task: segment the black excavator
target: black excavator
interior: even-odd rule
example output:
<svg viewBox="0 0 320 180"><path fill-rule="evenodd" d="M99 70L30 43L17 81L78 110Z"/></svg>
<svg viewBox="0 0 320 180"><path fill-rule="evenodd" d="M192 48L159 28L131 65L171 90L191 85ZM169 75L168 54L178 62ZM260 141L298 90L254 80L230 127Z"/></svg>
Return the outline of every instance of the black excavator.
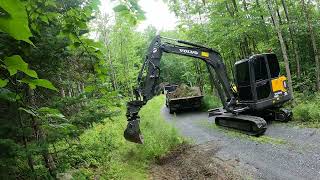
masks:
<svg viewBox="0 0 320 180"><path fill-rule="evenodd" d="M289 121L292 116L291 110L281 108L283 104L292 98L291 93L287 87L287 77L280 75L280 70L279 63L275 54L271 53L253 55L249 58L236 62L234 67L235 75L234 86L229 81L225 65L220 54L217 50L189 42L157 36L151 42L141 70L138 76L138 87L133 91L137 99L127 103L127 110L126 114L128 122L127 127L124 132L125 139L129 141L142 144L143 140L139 125L140 121L139 112L144 105L157 94L157 87L160 75L160 61L163 53L170 53L199 59L205 62L212 82L216 89L221 100L223 107L215 109L209 110L209 116L214 117L216 125L234 129L250 135L258 136L265 133L267 126L267 120Z"/></svg>

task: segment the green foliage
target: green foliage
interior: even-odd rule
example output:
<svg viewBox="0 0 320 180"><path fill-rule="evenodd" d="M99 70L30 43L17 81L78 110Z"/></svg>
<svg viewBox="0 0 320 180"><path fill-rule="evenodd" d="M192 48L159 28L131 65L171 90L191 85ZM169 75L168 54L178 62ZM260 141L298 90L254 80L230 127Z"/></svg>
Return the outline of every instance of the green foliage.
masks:
<svg viewBox="0 0 320 180"><path fill-rule="evenodd" d="M37 73L33 70L31 70L28 68L28 64L25 62L23 60L19 55L13 55L15 56L7 57L4 59L4 63L10 74L10 76L12 76L16 74L18 70L22 72L23 72L29 76L34 78L38 78L38 77Z"/></svg>
<svg viewBox="0 0 320 180"><path fill-rule="evenodd" d="M18 40L22 40L31 44L33 43L28 39L32 36L32 35L28 26L28 18L27 13L23 4L20 0L8 0L10 1L5 0L1 0L0 3L0 7L6 12L2 12L0 16L0 31L5 32L9 34L14 38ZM0 11L1 13L1 8Z"/></svg>
<svg viewBox="0 0 320 180"><path fill-rule="evenodd" d="M217 108L222 106L221 101L217 96L209 95L204 95L202 102L202 104L201 108L203 111L207 111L211 109Z"/></svg>
<svg viewBox="0 0 320 180"><path fill-rule="evenodd" d="M294 106L293 110L294 120L299 121L313 123L319 124L320 120L320 95L318 94L315 95L310 97L308 97L304 95L299 97L299 95L295 100L297 104Z"/></svg>
<svg viewBox="0 0 320 180"><path fill-rule="evenodd" d="M137 0L132 0L124 1L120 0L120 4L113 8L114 11L124 18L128 20L131 24L135 25L140 21L145 19L144 12L140 7L138 4Z"/></svg>
<svg viewBox="0 0 320 180"><path fill-rule="evenodd" d="M183 140L175 129L165 122L165 121L160 115L160 111L163 106L165 100L165 96L158 96L149 101L147 105L143 107L142 111L140 112L141 120L141 129L144 135L145 140L145 144L141 145L129 143L123 138L123 130L126 126L126 118L123 110L119 116L109 119L105 119L102 124L96 124L92 129L88 130L80 136L80 143L78 147L69 149L60 154L69 159L69 166L77 169L76 171L72 170L69 172L75 179L99 177L106 179L146 179L147 177L148 164L153 161L155 157L161 156L173 147L183 142ZM57 148L65 148L62 142L57 142ZM126 108L122 106L121 109Z"/></svg>
<svg viewBox="0 0 320 180"><path fill-rule="evenodd" d="M141 111L141 128L145 136L146 145L137 145L126 142L122 136L126 123L124 103L133 96L132 91L149 43L158 30L150 26L144 33L136 32L136 25L145 18L143 10L139 6L136 0L118 0L118 5L114 7L115 17L98 13L99 0L0 0L0 156L0 176L5 179L52 179L64 172L67 178L71 173L74 179L79 179L100 177L106 179L145 179L148 165L156 156L160 156L174 146L182 142L176 130L164 122L159 112L164 102L164 96L154 98ZM218 49L224 58L230 78L233 74L231 70L235 61L249 56L253 53L262 53L272 49L280 56L280 47L265 2L249 1L245 9L243 1L208 1L168 0L169 7L179 18L179 25L174 31L160 32L161 35L187 40ZM314 80L317 70L314 66L314 54L310 50L311 43L304 17L301 14L301 4L293 1L287 4L294 29L293 34L288 31L289 23L284 18L281 26L289 51L291 69L297 66L290 36L294 36L301 59L300 64L303 72L300 78L294 73L295 90L311 96L315 90ZM205 63L179 56L168 55L163 57L161 64L161 81L173 83L183 83L193 86L198 86L205 92L212 92ZM294 114L296 120L318 122L319 95L305 100L299 97L295 102ZM310 16L315 28L315 34L319 33L318 22L319 13L314 4L309 4ZM220 106L220 101L215 97L205 95L203 110ZM285 17L283 9L279 6L279 17ZM96 34L97 40L90 39Z"/></svg>
<svg viewBox="0 0 320 180"><path fill-rule="evenodd" d="M6 86L8 82L8 80L6 79L4 80L0 79L0 88L2 88Z"/></svg>
<svg viewBox="0 0 320 180"><path fill-rule="evenodd" d="M160 115L160 111L164 104L165 100L165 96L156 96L153 100L148 102L146 106L142 108L140 112L141 122L141 129L144 135L145 145L138 148L138 151L140 151L139 156L150 159L154 158L155 156L159 156L171 149L174 145L182 143L182 139L178 135L177 130L170 125L165 122L164 118Z"/></svg>
<svg viewBox="0 0 320 180"><path fill-rule="evenodd" d="M31 89L35 89L38 86L42 87L56 91L58 91L51 82L45 79L29 79L25 78L19 81L27 84L28 84Z"/></svg>

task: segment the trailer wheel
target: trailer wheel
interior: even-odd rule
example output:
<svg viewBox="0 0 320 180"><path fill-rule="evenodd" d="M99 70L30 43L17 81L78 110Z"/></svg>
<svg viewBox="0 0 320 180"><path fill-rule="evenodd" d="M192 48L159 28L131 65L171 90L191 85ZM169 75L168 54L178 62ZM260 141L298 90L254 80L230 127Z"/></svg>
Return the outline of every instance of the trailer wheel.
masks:
<svg viewBox="0 0 320 180"><path fill-rule="evenodd" d="M172 114L174 114L175 111L173 109L169 109L169 113Z"/></svg>

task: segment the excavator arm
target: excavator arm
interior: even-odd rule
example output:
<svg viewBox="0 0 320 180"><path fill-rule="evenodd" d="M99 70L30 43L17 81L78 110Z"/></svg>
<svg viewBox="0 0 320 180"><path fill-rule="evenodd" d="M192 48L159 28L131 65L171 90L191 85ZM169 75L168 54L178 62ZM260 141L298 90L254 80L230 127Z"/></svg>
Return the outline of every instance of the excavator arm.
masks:
<svg viewBox="0 0 320 180"><path fill-rule="evenodd" d="M226 111L232 113L236 103L228 78L225 66L222 60L220 53L216 50L199 45L184 41L172 39L156 36L152 41L150 45L144 62L141 70L138 76L138 87L134 91L136 99L127 103L127 112L126 114L128 122L127 128L124 132L124 137L129 141L143 144L143 137L141 133L139 125L140 121L140 118L138 114L142 106L146 104L148 100L152 99L156 94L156 88L160 75L160 61L163 53L169 53L196 58L205 62L213 83L218 91L218 93L224 108ZM164 42L160 41L162 40L167 40Z"/></svg>

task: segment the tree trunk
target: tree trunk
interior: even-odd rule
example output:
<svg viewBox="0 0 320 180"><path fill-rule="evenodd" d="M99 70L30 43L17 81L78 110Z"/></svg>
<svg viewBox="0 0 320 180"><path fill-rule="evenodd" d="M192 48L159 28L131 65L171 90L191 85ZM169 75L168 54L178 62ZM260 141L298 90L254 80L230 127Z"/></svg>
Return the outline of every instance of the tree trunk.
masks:
<svg viewBox="0 0 320 180"><path fill-rule="evenodd" d="M52 177L55 177L55 174L56 166L52 156L49 152L48 147L42 150L42 155L44 159L45 165L48 169L49 172ZM38 141L39 139L42 143L46 143L46 136L45 134L39 126L36 120L32 115L31 117L32 119L33 129L36 134L39 138ZM35 97L34 94L34 90L30 89L29 88L28 94L30 106L36 107Z"/></svg>
<svg viewBox="0 0 320 180"><path fill-rule="evenodd" d="M312 45L315 58L316 68L316 83L317 91L320 91L320 80L319 63L319 56L316 41L316 39L312 24L311 23L308 10L307 8L308 4L306 4L304 0L301 0L303 11L304 12L308 27L309 34L312 42Z"/></svg>
<svg viewBox="0 0 320 180"><path fill-rule="evenodd" d="M288 10L286 3L286 0L281 0L283 8L284 8L285 16L286 14L286 19L288 23L289 27L289 31L292 45L292 47L294 51L294 57L296 61L296 65L297 75L299 79L301 75L300 59L300 56L298 50L298 44L296 40L294 38L294 34L293 25L291 21L290 22L290 18Z"/></svg>
<svg viewBox="0 0 320 180"><path fill-rule="evenodd" d="M60 95L63 99L65 96L65 91L62 85L61 84L60 91ZM62 79L60 76L59 79L60 83L62 83Z"/></svg>
<svg viewBox="0 0 320 180"><path fill-rule="evenodd" d="M246 11L248 11L246 0L242 0L245 12Z"/></svg>
<svg viewBox="0 0 320 180"><path fill-rule="evenodd" d="M292 81L290 69L288 57L287 53L287 49L283 38L282 33L277 17L275 10L274 11L273 6L271 0L266 0L270 11L270 13L273 18L276 30L280 44L283 56L284 61L285 63L285 67L288 80L289 90L293 99L293 94Z"/></svg>

